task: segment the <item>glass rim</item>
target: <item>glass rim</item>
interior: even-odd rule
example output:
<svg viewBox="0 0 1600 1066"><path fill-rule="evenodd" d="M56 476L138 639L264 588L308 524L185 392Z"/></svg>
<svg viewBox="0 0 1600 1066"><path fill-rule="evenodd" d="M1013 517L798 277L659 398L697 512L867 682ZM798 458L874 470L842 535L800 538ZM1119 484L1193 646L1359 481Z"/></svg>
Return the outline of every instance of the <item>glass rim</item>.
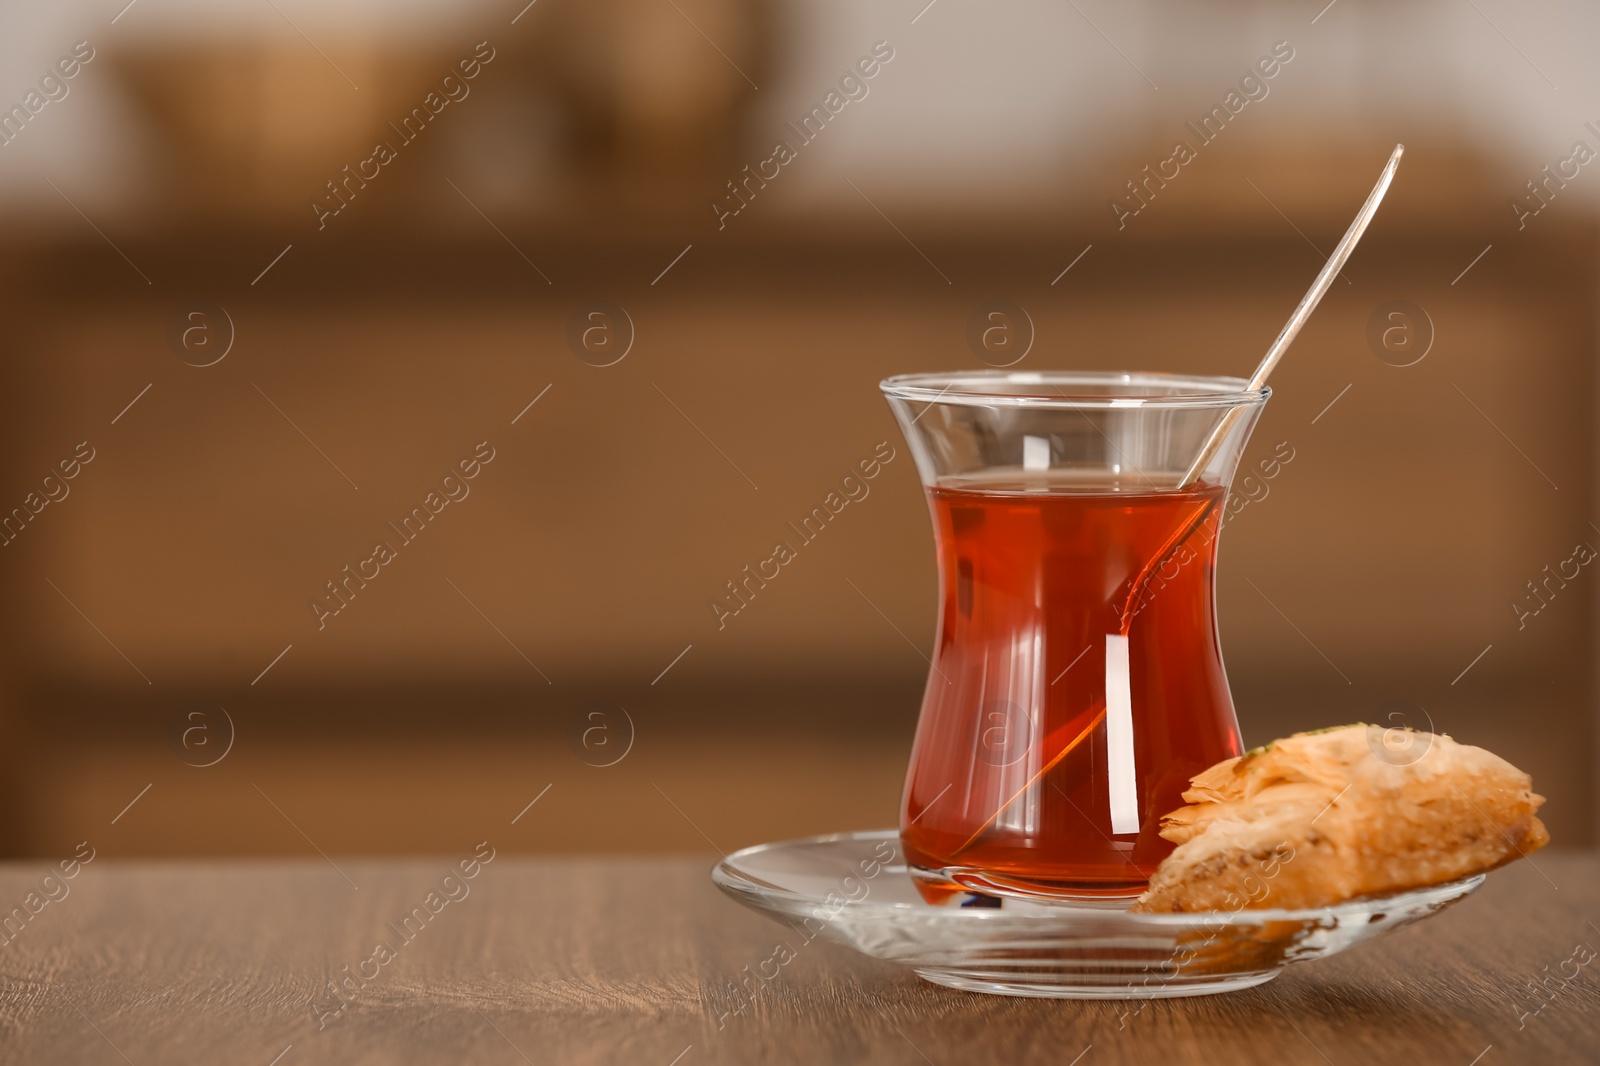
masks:
<svg viewBox="0 0 1600 1066"><path fill-rule="evenodd" d="M1264 403L1272 394L1270 386L1249 390L1247 378L1136 371L1065 371L966 370L895 375L880 381L879 388L887 398L932 404L1045 409L1218 408L1242 407ZM1055 396L995 390L997 384L1054 389ZM1072 393L1063 389L1089 386L1100 388L1127 386L1124 392ZM1156 388L1186 390L1159 394L1148 391Z"/></svg>

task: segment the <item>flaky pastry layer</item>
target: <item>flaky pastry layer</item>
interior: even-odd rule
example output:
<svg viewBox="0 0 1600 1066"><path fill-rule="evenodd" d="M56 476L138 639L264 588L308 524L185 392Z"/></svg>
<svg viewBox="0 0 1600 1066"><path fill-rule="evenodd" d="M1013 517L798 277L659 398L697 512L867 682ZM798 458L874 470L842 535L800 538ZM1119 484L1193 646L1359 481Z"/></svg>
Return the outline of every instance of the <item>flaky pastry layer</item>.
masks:
<svg viewBox="0 0 1600 1066"><path fill-rule="evenodd" d="M1182 796L1189 804L1163 817L1161 835L1179 847L1160 865L1134 911L1187 912L1272 908L1309 908L1447 882L1494 868L1543 847L1550 837L1535 813L1545 800L1531 791L1531 777L1494 754L1438 734L1356 725L1293 736L1201 772Z"/></svg>

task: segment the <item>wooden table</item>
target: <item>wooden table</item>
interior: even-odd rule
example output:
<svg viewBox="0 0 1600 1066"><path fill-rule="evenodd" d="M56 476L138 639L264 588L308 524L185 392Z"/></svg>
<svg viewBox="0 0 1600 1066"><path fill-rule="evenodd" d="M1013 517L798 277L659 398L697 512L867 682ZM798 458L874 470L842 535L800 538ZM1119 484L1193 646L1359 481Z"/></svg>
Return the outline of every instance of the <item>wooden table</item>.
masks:
<svg viewBox="0 0 1600 1066"><path fill-rule="evenodd" d="M99 856L69 881L44 885L53 895L0 950L0 1061L26 1063L460 1063L602 1063L693 1066L709 1062L966 1064L1181 1063L1471 1064L1600 1062L1600 957L1562 984L1555 976L1600 944L1600 859L1591 854L1544 854L1494 874L1479 893L1441 916L1332 959L1294 968L1259 989L1223 996L1139 1003L1025 1000L952 992L820 940L805 947L749 1009L719 1026L719 988L769 956L787 932L719 895L706 877L710 859L527 859L500 853L469 881L441 882L457 860L121 863ZM0 912L39 904L44 863L0 866ZM342 1010L324 982L347 966L366 973ZM416 907L408 943L390 926ZM392 960L371 961L379 940L394 945ZM1531 991L1542 977L1561 994Z"/></svg>

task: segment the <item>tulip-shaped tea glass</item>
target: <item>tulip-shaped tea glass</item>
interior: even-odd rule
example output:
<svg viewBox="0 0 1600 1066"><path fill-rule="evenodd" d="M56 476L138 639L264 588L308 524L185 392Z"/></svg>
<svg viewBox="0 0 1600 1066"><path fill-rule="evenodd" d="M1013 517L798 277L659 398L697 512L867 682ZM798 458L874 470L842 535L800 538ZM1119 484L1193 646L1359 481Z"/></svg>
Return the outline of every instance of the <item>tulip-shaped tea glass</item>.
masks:
<svg viewBox="0 0 1600 1066"><path fill-rule="evenodd" d="M1192 775L1242 750L1221 656L1214 609L1214 571L1225 496L1242 449L1270 392L1237 378L1090 372L964 372L891 377L881 386L908 441L932 512L940 585L937 637L902 803L901 838L905 858L930 900L965 890L1005 895L1113 898L1137 894L1173 846L1158 836L1160 816L1179 807ZM1190 467L1204 455L1205 465L1185 483Z"/></svg>

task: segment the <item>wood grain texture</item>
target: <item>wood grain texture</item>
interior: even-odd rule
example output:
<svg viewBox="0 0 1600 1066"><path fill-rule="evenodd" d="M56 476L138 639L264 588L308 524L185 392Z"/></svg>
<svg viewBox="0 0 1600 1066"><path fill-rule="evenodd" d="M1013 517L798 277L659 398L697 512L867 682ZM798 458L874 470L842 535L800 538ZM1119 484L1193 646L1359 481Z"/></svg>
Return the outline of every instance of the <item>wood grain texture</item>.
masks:
<svg viewBox="0 0 1600 1066"><path fill-rule="evenodd" d="M364 861L121 863L103 857L80 870L65 897L42 908L0 952L0 1061L8 1063L235 1063L292 1066L308 1063L603 1063L692 1066L704 1063L1101 1064L1413 1064L1593 1063L1600 1059L1600 959L1562 986L1552 978L1580 944L1600 950L1600 856L1550 853L1495 873L1479 893L1434 919L1328 960L1297 967L1260 989L1230 995L1146 1003L1025 1000L967 994L926 985L908 971L820 941L807 945L744 1013L719 1023L717 988L769 955L788 931L722 898L707 878L710 859L521 859L502 853L467 884L469 895L448 904L322 1029L311 1005L327 979L370 955L376 942L401 943L388 925L424 902L456 860ZM47 869L42 863L0 866L0 909L21 906ZM1540 998L1531 988L1543 978L1562 992Z"/></svg>

